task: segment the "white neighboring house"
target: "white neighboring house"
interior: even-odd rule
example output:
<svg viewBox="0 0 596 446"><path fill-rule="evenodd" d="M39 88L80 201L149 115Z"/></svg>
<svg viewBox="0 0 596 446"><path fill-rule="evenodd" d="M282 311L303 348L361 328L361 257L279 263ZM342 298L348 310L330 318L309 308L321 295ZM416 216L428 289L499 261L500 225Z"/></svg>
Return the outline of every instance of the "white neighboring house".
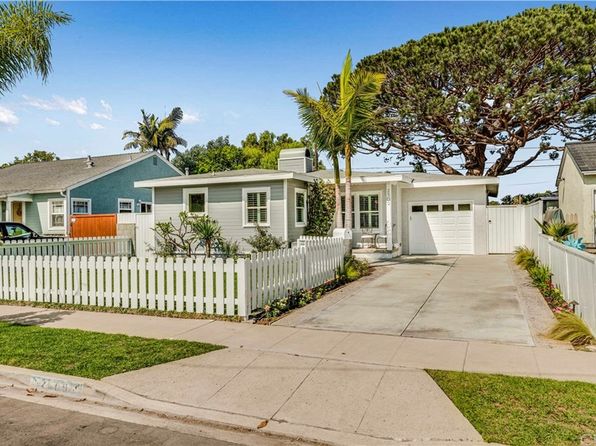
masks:
<svg viewBox="0 0 596 446"><path fill-rule="evenodd" d="M417 173L390 174L386 173L354 172L352 177L353 211L353 247L358 248L370 248L389 257L404 254L470 254L483 255L488 253L487 196L497 196L499 180L493 177L474 177ZM198 215L207 214L220 223L224 237L239 241L253 234L256 225L267 227L272 234L292 243L303 234L306 223L306 196L309 184L317 179L333 183L333 170L312 171L312 162L309 149L285 149L281 152L277 170L250 169L166 178L135 182L135 187L153 189L155 222L176 221L179 212L185 210Z"/></svg>

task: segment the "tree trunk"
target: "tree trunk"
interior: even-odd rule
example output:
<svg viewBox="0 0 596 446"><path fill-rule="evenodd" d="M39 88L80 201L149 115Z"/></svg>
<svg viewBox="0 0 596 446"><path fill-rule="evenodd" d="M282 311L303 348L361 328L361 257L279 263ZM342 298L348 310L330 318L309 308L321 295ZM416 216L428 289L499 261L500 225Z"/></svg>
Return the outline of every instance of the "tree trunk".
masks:
<svg viewBox="0 0 596 446"><path fill-rule="evenodd" d="M211 254L211 242L210 240L206 240L205 245L205 250L206 258L210 258Z"/></svg>
<svg viewBox="0 0 596 446"><path fill-rule="evenodd" d="M351 192L351 176L352 172L351 165L351 158L350 147L346 145L345 168L345 228L351 230L353 225L352 218L352 205L353 207Z"/></svg>
<svg viewBox="0 0 596 446"><path fill-rule="evenodd" d="M333 159L334 177L335 199L335 228L343 228L342 212L341 207L341 192L340 185L341 181L340 177L339 162L337 154L334 154L332 158Z"/></svg>

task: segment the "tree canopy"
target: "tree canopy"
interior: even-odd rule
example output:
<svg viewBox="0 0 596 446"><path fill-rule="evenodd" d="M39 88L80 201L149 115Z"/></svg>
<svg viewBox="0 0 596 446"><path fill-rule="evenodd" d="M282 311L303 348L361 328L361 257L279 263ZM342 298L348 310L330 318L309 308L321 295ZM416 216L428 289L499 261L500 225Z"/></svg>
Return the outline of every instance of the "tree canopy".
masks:
<svg viewBox="0 0 596 446"><path fill-rule="evenodd" d="M3 168L18 164L23 164L40 162L49 161L59 160L60 159L54 152L50 152L42 150L33 150L35 151L26 154L21 158L17 157L16 156L12 162L1 164L0 168Z"/></svg>
<svg viewBox="0 0 596 446"><path fill-rule="evenodd" d="M125 131L121 139L131 139L124 147L124 150L137 149L142 152L149 151L156 151L169 160L172 154L178 154L178 146L186 146L188 142L176 134L176 130L183 118L183 111L179 106L172 109L169 115L162 119L158 118L153 114L149 114L141 109L142 119L138 124L138 131Z"/></svg>
<svg viewBox="0 0 596 446"><path fill-rule="evenodd" d="M276 135L268 130L258 134L250 132L242 141L240 147L231 143L228 136L221 136L209 141L205 145L198 144L183 152L179 153L173 161L174 165L183 171L188 168L190 174L204 173L251 168L276 169L279 152L283 149L288 148L303 147L308 143L305 139L295 140L286 133Z"/></svg>
<svg viewBox="0 0 596 446"><path fill-rule="evenodd" d="M52 5L41 1L25 1L21 2L0 4L0 94L6 93L27 75L33 72L45 80L51 71L51 32L54 27L70 23L71 17L67 14L54 11Z"/></svg>
<svg viewBox="0 0 596 446"><path fill-rule="evenodd" d="M549 140L555 133L569 139L594 139L596 124L596 10L571 4L544 8L529 9L515 16L501 20L448 29L365 58L358 65L358 70L379 71L385 73L387 78L378 100L385 113L377 131L367 137L367 150L395 154L398 162L410 156L434 166L444 173L458 174L458 168L463 167L468 175L483 175L496 176L514 173L530 164L545 152L557 157ZM536 142L537 149L521 159L522 151L513 164L514 156L530 142ZM327 90L339 90L337 76ZM490 154L497 156L494 162L486 163Z"/></svg>

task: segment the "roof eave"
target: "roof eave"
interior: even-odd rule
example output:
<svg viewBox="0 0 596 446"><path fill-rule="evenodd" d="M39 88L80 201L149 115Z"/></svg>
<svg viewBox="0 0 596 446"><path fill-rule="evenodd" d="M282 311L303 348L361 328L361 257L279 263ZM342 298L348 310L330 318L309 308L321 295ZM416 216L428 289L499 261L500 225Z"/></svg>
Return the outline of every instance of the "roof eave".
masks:
<svg viewBox="0 0 596 446"><path fill-rule="evenodd" d="M173 177L168 179L135 181L134 186L136 188L172 187L179 186L208 185L215 184L245 183L250 182L294 179L308 182L312 182L316 179L303 173L272 171L272 174L259 174L242 176L218 177L217 176L200 178L194 178L186 176L180 177Z"/></svg>

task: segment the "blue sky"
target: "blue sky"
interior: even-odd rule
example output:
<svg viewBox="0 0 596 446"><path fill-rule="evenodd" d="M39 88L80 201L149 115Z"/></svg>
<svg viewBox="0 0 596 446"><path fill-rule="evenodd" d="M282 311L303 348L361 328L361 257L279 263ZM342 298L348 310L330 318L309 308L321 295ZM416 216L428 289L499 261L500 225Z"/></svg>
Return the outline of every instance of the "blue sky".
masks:
<svg viewBox="0 0 596 446"><path fill-rule="evenodd" d="M365 56L447 27L503 18L527 8L550 3L497 2L293 3L224 3L64 2L55 4L56 9L72 14L74 22L55 31L53 42L53 72L45 84L31 75L0 100L0 163L36 149L55 151L62 158L115 153L122 150L121 132L134 128L142 109L161 115L180 105L188 117L178 132L191 144L202 143L220 135L227 135L237 144L248 132L268 130L297 137L303 135L294 104L281 93L285 88L307 87L314 92L338 71L348 48L356 61ZM553 188L557 168L553 167L528 168L513 176L503 177L500 195ZM380 157L358 156L355 168L389 168Z"/></svg>

